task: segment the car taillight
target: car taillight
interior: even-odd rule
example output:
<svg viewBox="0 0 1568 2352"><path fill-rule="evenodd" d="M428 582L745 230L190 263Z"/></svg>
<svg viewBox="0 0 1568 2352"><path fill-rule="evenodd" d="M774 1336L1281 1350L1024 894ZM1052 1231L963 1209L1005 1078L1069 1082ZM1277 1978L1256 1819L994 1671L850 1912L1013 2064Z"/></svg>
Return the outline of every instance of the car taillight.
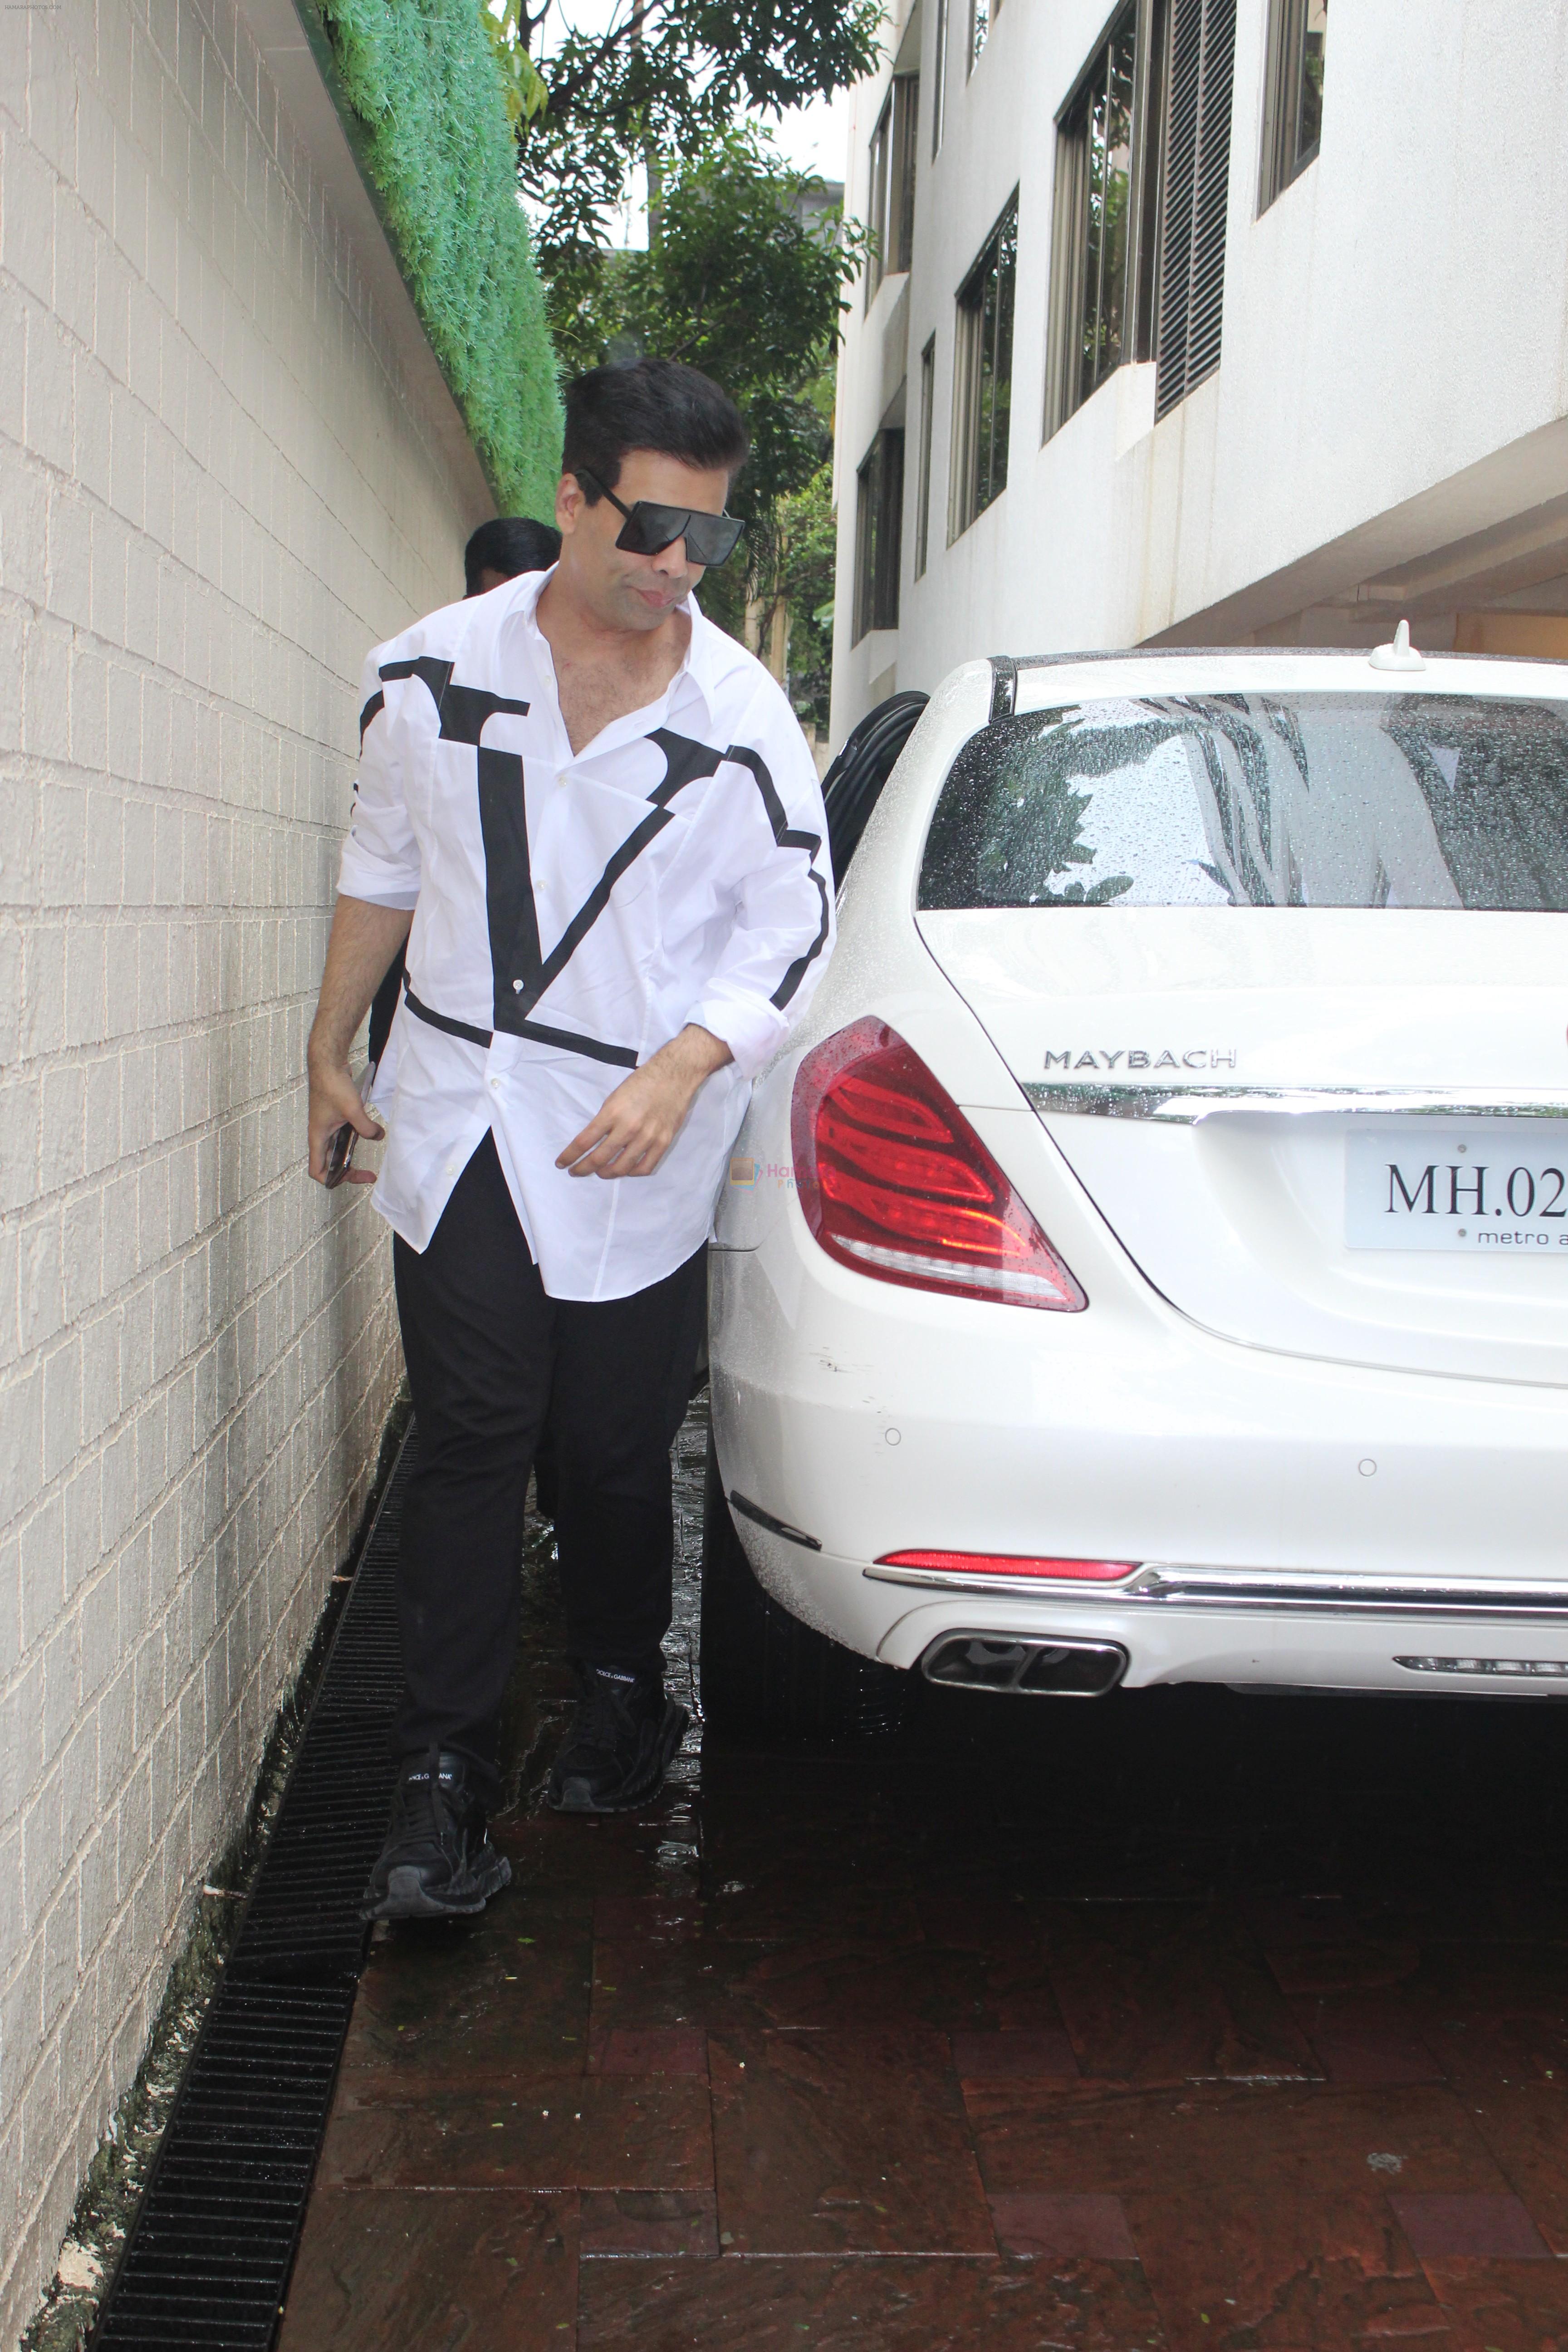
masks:
<svg viewBox="0 0 1568 2352"><path fill-rule="evenodd" d="M1140 1562L1009 1555L973 1554L954 1551L914 1549L881 1556L877 1565L927 1570L957 1576L980 1574L1029 1579L1102 1581L1116 1580L1132 1574Z"/></svg>
<svg viewBox="0 0 1568 2352"><path fill-rule="evenodd" d="M862 1273L889 1282L995 1302L1076 1312L1089 1304L1084 1293L973 1129L911 1048L884 1023L865 1018L812 1049L799 1066L791 1106L794 1160L803 1212L815 1238L831 1256Z"/></svg>

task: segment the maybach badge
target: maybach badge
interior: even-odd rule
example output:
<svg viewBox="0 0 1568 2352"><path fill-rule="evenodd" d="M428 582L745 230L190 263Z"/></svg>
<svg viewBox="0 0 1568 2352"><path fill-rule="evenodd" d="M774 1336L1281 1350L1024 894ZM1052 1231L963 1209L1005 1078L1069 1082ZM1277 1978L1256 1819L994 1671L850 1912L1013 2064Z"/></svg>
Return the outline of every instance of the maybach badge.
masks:
<svg viewBox="0 0 1568 2352"><path fill-rule="evenodd" d="M1167 1047L1160 1049L1068 1049L1058 1052L1046 1051L1044 1064L1046 1071L1112 1070L1123 1066L1127 1070L1187 1070L1236 1069L1237 1059L1237 1048L1193 1048L1177 1052Z"/></svg>

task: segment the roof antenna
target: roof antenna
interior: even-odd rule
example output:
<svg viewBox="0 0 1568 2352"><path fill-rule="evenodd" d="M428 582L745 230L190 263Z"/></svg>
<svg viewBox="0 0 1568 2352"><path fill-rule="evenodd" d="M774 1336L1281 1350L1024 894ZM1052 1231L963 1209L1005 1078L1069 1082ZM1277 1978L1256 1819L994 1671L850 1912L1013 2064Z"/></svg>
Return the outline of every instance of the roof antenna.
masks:
<svg viewBox="0 0 1568 2352"><path fill-rule="evenodd" d="M1402 618L1398 624L1392 643L1377 646L1369 656L1370 666L1379 670L1409 671L1424 669L1426 666L1421 653L1411 646L1408 620Z"/></svg>

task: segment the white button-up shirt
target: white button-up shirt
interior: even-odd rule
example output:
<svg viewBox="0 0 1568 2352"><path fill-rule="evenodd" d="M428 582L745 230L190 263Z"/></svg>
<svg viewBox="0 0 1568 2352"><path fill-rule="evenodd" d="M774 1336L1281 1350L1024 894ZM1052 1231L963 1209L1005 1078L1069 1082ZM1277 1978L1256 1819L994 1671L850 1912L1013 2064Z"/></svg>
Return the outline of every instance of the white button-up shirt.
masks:
<svg viewBox="0 0 1568 2352"><path fill-rule="evenodd" d="M389 1129L374 1203L407 1244L423 1251L469 1157L490 1129L522 1227L550 1297L586 1301L626 1296L668 1276L703 1244L751 1085L807 1003L834 943L833 886L816 765L783 692L758 662L689 604L688 656L658 702L615 720L574 755L560 711L551 650L533 617L547 574L531 573L431 614L369 656L364 677L361 762L338 887L345 896L413 912L406 987L372 1098ZM691 1022L727 1043L735 1060L706 1080L664 1162L647 1178L574 1177L553 1163L617 1083Z"/></svg>

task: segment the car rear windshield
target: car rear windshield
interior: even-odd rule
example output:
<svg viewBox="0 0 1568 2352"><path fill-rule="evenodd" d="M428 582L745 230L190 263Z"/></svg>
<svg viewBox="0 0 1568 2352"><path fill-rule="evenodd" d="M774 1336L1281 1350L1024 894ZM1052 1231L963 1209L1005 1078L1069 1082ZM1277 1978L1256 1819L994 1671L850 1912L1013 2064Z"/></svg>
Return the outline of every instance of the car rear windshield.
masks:
<svg viewBox="0 0 1568 2352"><path fill-rule="evenodd" d="M1439 695L1325 692L1186 695L1088 701L994 722L963 746L942 790L927 839L918 897L921 909L1128 906L1240 906L1563 910L1568 908L1568 704Z"/></svg>

